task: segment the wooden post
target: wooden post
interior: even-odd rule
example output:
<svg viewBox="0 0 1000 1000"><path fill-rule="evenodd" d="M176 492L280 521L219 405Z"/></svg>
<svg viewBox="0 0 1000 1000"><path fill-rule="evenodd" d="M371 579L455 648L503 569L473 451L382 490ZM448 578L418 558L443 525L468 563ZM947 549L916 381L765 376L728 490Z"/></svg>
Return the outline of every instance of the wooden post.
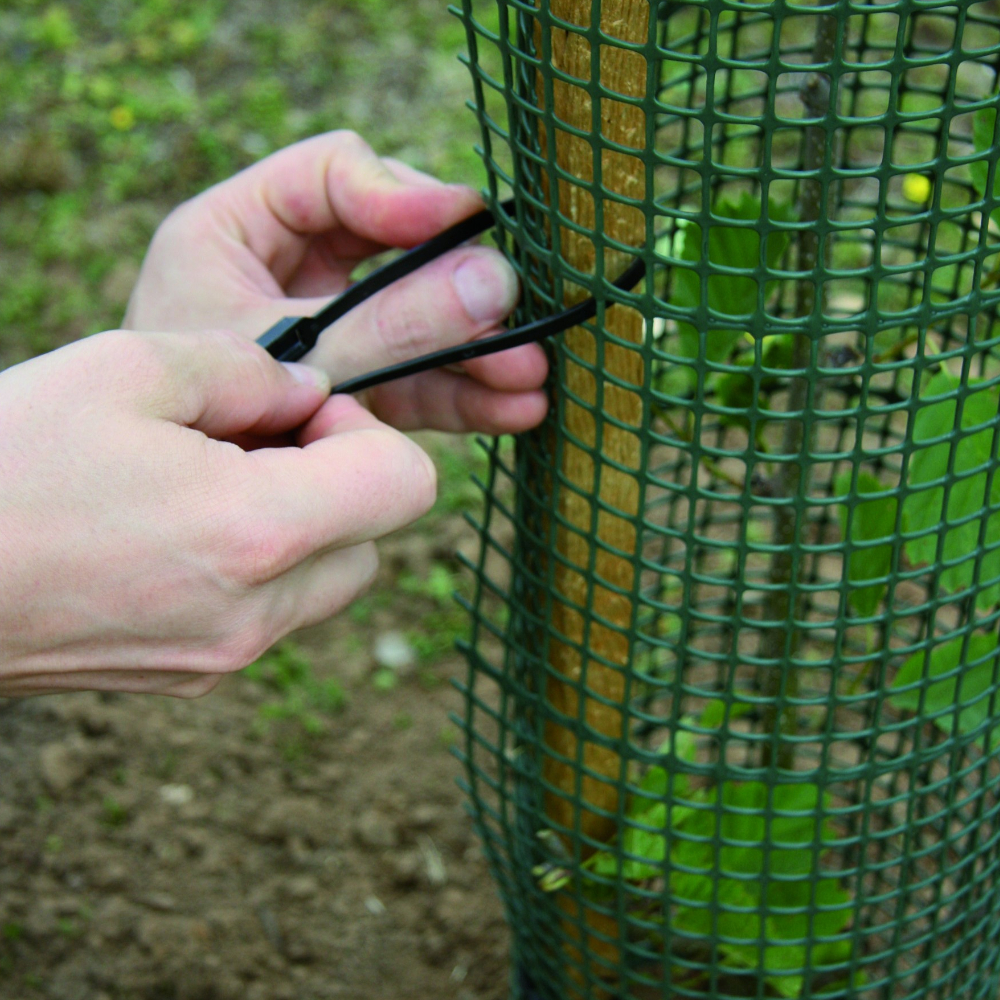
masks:
<svg viewBox="0 0 1000 1000"><path fill-rule="evenodd" d="M618 304L606 313L605 330L637 349L606 342L601 357L594 334L580 326L566 332L564 427L580 445L564 437L558 489L560 522L557 530L553 630L567 641L551 640L546 702L569 719L583 719L590 730L616 741L622 736L626 671L631 667L632 591L635 581L635 552L641 540L632 519L640 514L643 411L643 316L637 311ZM639 155L646 145L646 119L643 107L604 97L597 118L602 139L636 151L635 155L607 149L555 126L550 136L543 120L538 128L543 155L554 144L555 161L573 180L558 180L558 203L561 214L584 229L583 234L563 226L558 235L561 258L581 272L594 273L600 244L590 236L596 230L595 158L599 157L601 188L639 201L646 196L646 169ZM550 720L545 727L545 746L567 761L546 754L542 773L550 787L544 810L557 831L579 831L605 844L616 835L616 821L586 806L615 813L624 774L621 757L615 750L586 740L581 748L573 728ZM642 45L649 35L649 0L550 0L550 13L566 22L588 29L594 19L608 37ZM647 63L641 54L611 45L600 46L600 82L604 90L641 100L646 92ZM567 894L561 901L570 934L582 947L569 949L576 962L593 953L615 963L619 949L580 931L581 924L617 939L617 922L594 910L579 914L577 903ZM587 85L593 80L590 40L571 30L551 27L551 67ZM585 132L595 132L594 108L588 90L551 75L551 110L557 120ZM641 247L647 234L643 212L596 193L601 200L604 234L622 244ZM608 249L603 252L604 275L613 280L626 268L630 255ZM544 69L538 79L539 105L547 111L546 76ZM570 285L565 297L567 305L588 293ZM594 964L593 974L608 979L608 971ZM543 54L540 25L536 29L537 52ZM601 371L629 388L599 379ZM578 760L590 773L579 779Z"/></svg>

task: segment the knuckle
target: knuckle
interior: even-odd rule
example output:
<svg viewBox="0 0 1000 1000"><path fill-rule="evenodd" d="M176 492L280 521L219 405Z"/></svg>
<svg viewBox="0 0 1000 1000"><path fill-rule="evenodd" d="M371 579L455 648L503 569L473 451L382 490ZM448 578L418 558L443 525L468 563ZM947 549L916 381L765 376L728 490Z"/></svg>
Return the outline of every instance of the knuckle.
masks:
<svg viewBox="0 0 1000 1000"><path fill-rule="evenodd" d="M374 542L369 542L361 546L358 589L357 594L363 593L374 583L378 574L380 563L377 548Z"/></svg>
<svg viewBox="0 0 1000 1000"><path fill-rule="evenodd" d="M336 614L362 595L373 585L378 575L380 564L377 548L375 542L367 542L355 546L352 551L353 565L346 578L345 585L335 601L328 609L328 615Z"/></svg>
<svg viewBox="0 0 1000 1000"><path fill-rule="evenodd" d="M214 485L223 480L227 481L224 506L218 502L216 492L210 484L206 489L212 492L211 514L207 515L206 540L211 555L213 568L224 590L238 595L251 591L280 575L294 559L293 540L286 537L287 530L268 513L271 508L266 499L270 483L250 473L240 462L235 468L231 465L222 468L206 465L206 475Z"/></svg>
<svg viewBox="0 0 1000 1000"><path fill-rule="evenodd" d="M102 359L107 356L122 357L128 357L133 353L140 354L143 350L147 336L123 329L114 329L99 333L87 339L86 343L89 349L100 354Z"/></svg>
<svg viewBox="0 0 1000 1000"><path fill-rule="evenodd" d="M227 580L245 590L252 590L272 580L286 569L289 561L288 547L276 526L263 522L254 515L237 518L230 526L221 553L221 572Z"/></svg>
<svg viewBox="0 0 1000 1000"><path fill-rule="evenodd" d="M219 675L206 675L186 681L170 692L174 697L184 700L194 700L205 696L217 687L221 679Z"/></svg>
<svg viewBox="0 0 1000 1000"><path fill-rule="evenodd" d="M216 200L215 189L210 187L207 191L175 207L162 221L154 232L147 254L147 259L164 262L189 253L192 242L202 240L210 235L216 221L211 211L207 210Z"/></svg>
<svg viewBox="0 0 1000 1000"><path fill-rule="evenodd" d="M277 637L260 621L243 621L235 628L233 633L218 642L213 651L211 670L212 675L231 673L242 669L259 659L273 644Z"/></svg>
<svg viewBox="0 0 1000 1000"><path fill-rule="evenodd" d="M368 144L356 130L343 128L335 130L330 135L336 143L349 149L356 148L369 148Z"/></svg>
<svg viewBox="0 0 1000 1000"><path fill-rule="evenodd" d="M169 248L175 239L183 235L188 225L188 220L191 213L188 208L189 203L185 202L175 208L164 218L155 231L149 249L159 251Z"/></svg>
<svg viewBox="0 0 1000 1000"><path fill-rule="evenodd" d="M147 387L162 383L169 373L169 368L157 336L153 334L144 334L126 330L113 330L98 334L86 341L95 353L94 360L100 371L111 373L115 381L128 385Z"/></svg>

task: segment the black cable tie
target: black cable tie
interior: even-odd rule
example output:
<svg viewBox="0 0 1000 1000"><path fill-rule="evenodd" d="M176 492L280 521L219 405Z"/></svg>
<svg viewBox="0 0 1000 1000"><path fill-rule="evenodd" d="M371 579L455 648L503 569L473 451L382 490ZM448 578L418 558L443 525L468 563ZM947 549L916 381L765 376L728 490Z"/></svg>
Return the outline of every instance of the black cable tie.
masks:
<svg viewBox="0 0 1000 1000"><path fill-rule="evenodd" d="M256 341L279 361L298 361L315 346L322 332L366 300L402 278L495 225L497 221L490 211L483 210L447 229L433 238L384 265L353 285L316 315L309 317L287 317L277 322ZM332 387L333 394L353 393L425 371L470 360L548 338L593 318L597 312L597 302L592 296L556 314L480 340L440 350L347 380ZM637 258L612 285L622 291L630 291L644 275L644 262ZM508 214L512 212L515 203L512 198L499 207Z"/></svg>

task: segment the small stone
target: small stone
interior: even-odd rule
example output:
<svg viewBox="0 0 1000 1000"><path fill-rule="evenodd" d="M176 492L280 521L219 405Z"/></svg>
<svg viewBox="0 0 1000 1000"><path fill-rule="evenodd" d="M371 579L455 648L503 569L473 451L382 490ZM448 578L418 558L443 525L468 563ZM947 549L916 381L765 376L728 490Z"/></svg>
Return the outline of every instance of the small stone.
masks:
<svg viewBox="0 0 1000 1000"><path fill-rule="evenodd" d="M80 725L86 734L93 737L104 736L112 732L115 727L115 720L114 713L105 706L99 705L89 705L80 713L79 720Z"/></svg>
<svg viewBox="0 0 1000 1000"><path fill-rule="evenodd" d="M439 924L447 928L456 928L469 919L470 913L470 907L466 893L456 888L450 888L442 891L434 906L434 915Z"/></svg>
<svg viewBox="0 0 1000 1000"><path fill-rule="evenodd" d="M18 813L13 806L8 803L0 801L0 832L6 832L14 829L16 825Z"/></svg>
<svg viewBox="0 0 1000 1000"><path fill-rule="evenodd" d="M159 912L171 912L177 910L177 904L174 898L170 894L153 892L149 893L137 898L136 901L142 905Z"/></svg>
<svg viewBox="0 0 1000 1000"><path fill-rule="evenodd" d="M398 676L404 677L413 673L417 665L417 658L413 647L402 633L393 631L383 633L377 637L373 650L373 657L377 666L382 669L390 670Z"/></svg>
<svg viewBox="0 0 1000 1000"><path fill-rule="evenodd" d="M399 534L393 539L394 544L391 548L387 547L388 561L394 568L407 569L414 575L422 579L426 577L430 570L434 543L432 538L426 534L421 532L404 533Z"/></svg>
<svg viewBox="0 0 1000 1000"><path fill-rule="evenodd" d="M328 787L333 787L342 783L347 775L347 769L343 764L336 762L328 762L320 767L318 771L318 778Z"/></svg>
<svg viewBox="0 0 1000 1000"><path fill-rule="evenodd" d="M117 305L126 303L137 280L139 271L137 263L131 260L120 260L110 271L104 279L101 286L101 292L105 301Z"/></svg>
<svg viewBox="0 0 1000 1000"><path fill-rule="evenodd" d="M443 859L441 854L431 837L426 834L421 834L418 838L418 844L423 859L427 880L431 886L442 886L447 880L447 875Z"/></svg>
<svg viewBox="0 0 1000 1000"><path fill-rule="evenodd" d="M291 848L295 844L319 846L328 840L330 833L330 819L327 811L320 801L299 796L290 796L275 799L256 820L253 825L253 833L260 840L282 842Z"/></svg>
<svg viewBox="0 0 1000 1000"><path fill-rule="evenodd" d="M367 810L359 816L354 825L354 834L359 843L366 847L376 850L390 849L396 846L398 842L396 830L386 817L376 810Z"/></svg>
<svg viewBox="0 0 1000 1000"><path fill-rule="evenodd" d="M39 756L39 761L42 779L50 792L55 795L61 795L80 782L88 772L89 764L83 742L74 740L58 743L51 743L42 747Z"/></svg>
<svg viewBox="0 0 1000 1000"><path fill-rule="evenodd" d="M313 898L318 894L319 888L318 881L313 876L307 875L303 875L289 879L285 886L287 894L293 899L300 900L307 900Z"/></svg>
<svg viewBox="0 0 1000 1000"><path fill-rule="evenodd" d="M80 902L77 898L70 896L55 897L52 901L53 910L58 916L65 917L75 916L81 911Z"/></svg>
<svg viewBox="0 0 1000 1000"><path fill-rule="evenodd" d="M386 905L377 897L373 895L365 898L364 905L367 912L374 916L380 916L386 912Z"/></svg>
<svg viewBox="0 0 1000 1000"><path fill-rule="evenodd" d="M194 797L194 791L189 785L183 784L168 784L160 787L159 791L160 797L166 804L174 806L182 806L192 801Z"/></svg>
<svg viewBox="0 0 1000 1000"><path fill-rule="evenodd" d="M88 872L89 881L96 888L106 892L112 892L124 889L128 885L130 870L128 866L118 861L109 861L102 858L99 862L93 865Z"/></svg>
<svg viewBox="0 0 1000 1000"><path fill-rule="evenodd" d="M423 937L422 948L425 959L431 966L438 966L448 959L451 952L451 947L444 936L435 932L429 932Z"/></svg>
<svg viewBox="0 0 1000 1000"><path fill-rule="evenodd" d="M135 908L120 897L113 896L107 898L94 914L93 922L101 938L106 941L121 944L133 938L135 932L137 917Z"/></svg>
<svg viewBox="0 0 1000 1000"><path fill-rule="evenodd" d="M305 964L313 962L317 957L313 949L308 942L298 939L292 939L286 943L285 952L285 956L292 962ZM289 997L294 997L294 992Z"/></svg>
<svg viewBox="0 0 1000 1000"><path fill-rule="evenodd" d="M423 803L416 806L408 813L407 824L411 829L426 830L435 827L441 820L442 812L439 807L428 803Z"/></svg>
<svg viewBox="0 0 1000 1000"><path fill-rule="evenodd" d="M419 854L415 852L405 852L394 857L391 862L393 884L398 888L411 888L417 884L424 864Z"/></svg>

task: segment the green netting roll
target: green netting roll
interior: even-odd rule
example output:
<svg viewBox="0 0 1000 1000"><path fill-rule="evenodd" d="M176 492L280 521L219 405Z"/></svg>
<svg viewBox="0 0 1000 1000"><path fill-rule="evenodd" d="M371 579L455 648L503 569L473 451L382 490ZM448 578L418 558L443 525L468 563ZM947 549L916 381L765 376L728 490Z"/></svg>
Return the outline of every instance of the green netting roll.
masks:
<svg viewBox="0 0 1000 1000"><path fill-rule="evenodd" d="M1000 289L1000 137L997 126L1000 21L994 1L798 4L779 2L604 0L464 0L462 6L492 208L513 193L517 210L501 217L500 240L523 280L522 321L593 294L599 314L551 346L550 413L544 425L514 443L492 442L471 615L463 747L470 802L513 929L513 997L538 1000L817 997L875 1000L996 1000L1000 986L1000 474ZM630 293L610 284L637 254L646 264L646 279Z"/></svg>

